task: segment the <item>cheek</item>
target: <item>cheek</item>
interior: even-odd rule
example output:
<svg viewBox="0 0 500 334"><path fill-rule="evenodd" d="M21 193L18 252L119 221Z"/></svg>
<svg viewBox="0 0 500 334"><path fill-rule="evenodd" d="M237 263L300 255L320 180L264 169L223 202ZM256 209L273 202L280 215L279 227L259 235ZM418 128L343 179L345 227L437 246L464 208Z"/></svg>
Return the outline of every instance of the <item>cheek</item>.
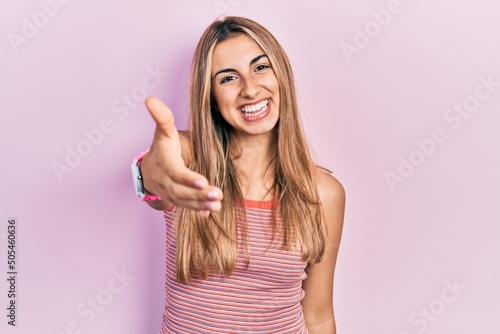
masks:
<svg viewBox="0 0 500 334"><path fill-rule="evenodd" d="M219 88L220 89L214 89L213 93L214 95L215 100L220 108L221 108L225 105L230 105L234 104L235 99L235 95L234 90L229 87L224 87L223 89Z"/></svg>
<svg viewBox="0 0 500 334"><path fill-rule="evenodd" d="M279 86L277 78L273 75L268 76L270 77L265 78L264 82L263 80L263 85L270 91L275 94L279 94Z"/></svg>

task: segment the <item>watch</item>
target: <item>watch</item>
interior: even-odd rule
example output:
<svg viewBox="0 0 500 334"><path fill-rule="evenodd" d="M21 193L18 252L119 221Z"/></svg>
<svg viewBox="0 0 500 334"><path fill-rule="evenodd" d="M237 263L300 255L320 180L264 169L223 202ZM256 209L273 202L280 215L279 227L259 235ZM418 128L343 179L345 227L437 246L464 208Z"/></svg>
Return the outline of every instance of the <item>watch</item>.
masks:
<svg viewBox="0 0 500 334"><path fill-rule="evenodd" d="M143 201L154 201L161 200L161 197L156 195L147 195L144 188L141 171L140 172L139 164L146 153L150 151L148 149L137 156L134 160L131 166L132 173L134 185L136 192L137 196Z"/></svg>

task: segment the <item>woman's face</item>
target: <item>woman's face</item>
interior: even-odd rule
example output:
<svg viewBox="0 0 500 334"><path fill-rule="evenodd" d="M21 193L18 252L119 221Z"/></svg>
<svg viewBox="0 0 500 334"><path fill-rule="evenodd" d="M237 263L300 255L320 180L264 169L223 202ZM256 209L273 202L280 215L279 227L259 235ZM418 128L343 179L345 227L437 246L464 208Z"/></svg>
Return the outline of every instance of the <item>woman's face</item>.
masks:
<svg viewBox="0 0 500 334"><path fill-rule="evenodd" d="M271 131L276 125L279 118L279 85L275 74L268 58L262 49L250 38L243 33L225 40L216 45L213 53L212 74L212 90L219 111L223 117L232 127L239 137L262 135L271 135Z"/></svg>

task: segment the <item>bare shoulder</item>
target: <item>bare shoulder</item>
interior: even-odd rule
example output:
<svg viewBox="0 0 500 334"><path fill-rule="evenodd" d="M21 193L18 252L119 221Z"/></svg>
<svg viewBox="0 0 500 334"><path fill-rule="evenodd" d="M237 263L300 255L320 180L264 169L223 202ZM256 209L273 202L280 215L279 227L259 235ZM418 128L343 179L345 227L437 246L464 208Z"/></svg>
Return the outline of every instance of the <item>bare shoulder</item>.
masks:
<svg viewBox="0 0 500 334"><path fill-rule="evenodd" d="M345 190L342 184L328 171L320 167L316 167L317 189L323 206L328 206L332 205L337 206L343 206L345 201Z"/></svg>
<svg viewBox="0 0 500 334"><path fill-rule="evenodd" d="M342 185L330 172L318 167L317 168L316 175L317 187L321 203L328 240L328 248L332 248L327 253L336 253L339 247L344 223L345 203L345 191Z"/></svg>

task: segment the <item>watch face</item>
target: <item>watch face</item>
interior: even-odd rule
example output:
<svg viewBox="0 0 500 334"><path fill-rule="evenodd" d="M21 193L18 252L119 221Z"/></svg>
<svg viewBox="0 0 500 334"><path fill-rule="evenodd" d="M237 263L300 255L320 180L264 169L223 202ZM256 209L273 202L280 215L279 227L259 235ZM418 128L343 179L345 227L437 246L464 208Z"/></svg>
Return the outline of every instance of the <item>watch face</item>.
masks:
<svg viewBox="0 0 500 334"><path fill-rule="evenodd" d="M142 180L142 178L139 167L138 164L137 166L138 161L137 159L132 163L131 167L134 185L136 192L136 193L139 198L143 198L145 197L143 185Z"/></svg>

